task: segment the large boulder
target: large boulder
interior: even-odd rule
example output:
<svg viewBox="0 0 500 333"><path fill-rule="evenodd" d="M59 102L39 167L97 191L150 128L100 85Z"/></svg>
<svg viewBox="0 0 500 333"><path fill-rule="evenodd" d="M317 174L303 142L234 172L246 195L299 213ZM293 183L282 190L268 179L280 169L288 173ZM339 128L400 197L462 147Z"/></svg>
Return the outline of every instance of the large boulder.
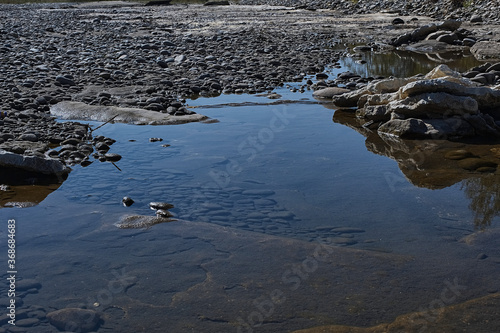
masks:
<svg viewBox="0 0 500 333"><path fill-rule="evenodd" d="M373 128L381 123L378 129L379 133L413 139L420 138L454 138L469 137L474 135L486 137L500 137L500 127L496 122L500 117L500 90L487 87L477 87L475 83L468 79L463 78L459 73L453 71L445 65L440 65L424 76L418 76L405 79L391 79L374 82L361 89L333 97L334 104L352 107L357 106L356 116L367 121L362 127Z"/></svg>

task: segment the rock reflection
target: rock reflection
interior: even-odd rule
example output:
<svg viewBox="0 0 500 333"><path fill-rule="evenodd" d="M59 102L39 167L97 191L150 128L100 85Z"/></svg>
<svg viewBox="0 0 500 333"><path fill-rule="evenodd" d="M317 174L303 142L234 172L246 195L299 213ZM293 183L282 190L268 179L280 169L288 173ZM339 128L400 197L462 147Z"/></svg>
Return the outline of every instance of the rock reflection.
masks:
<svg viewBox="0 0 500 333"><path fill-rule="evenodd" d="M458 51L442 53L420 53L396 50L388 53L367 52L363 52L351 57L346 57L341 60L341 66L352 72L364 77L373 76L384 76L409 77L421 73L426 73L433 69L438 64L446 63L452 70L466 70L484 63L477 60L469 53L465 53L462 51Z"/></svg>
<svg viewBox="0 0 500 333"><path fill-rule="evenodd" d="M333 122L348 126L366 137L365 143L367 150L379 155L388 157L396 161L400 169L409 181L415 186L433 189L441 189L460 183L463 191L470 201L469 207L475 214L475 227L482 228L489 226L494 218L500 215L500 167L500 143L489 144L474 142L455 142L443 140L403 140L397 137L379 136L376 130L361 126L361 122L356 118L353 111L340 109L335 111L333 118Z"/></svg>
<svg viewBox="0 0 500 333"><path fill-rule="evenodd" d="M469 207L475 214L474 223L475 221L475 226L482 229L490 225L492 221L495 217L500 215L500 183L498 175L489 174L484 176L465 179L462 183L462 189L466 195L471 201Z"/></svg>
<svg viewBox="0 0 500 333"><path fill-rule="evenodd" d="M35 206L41 202L51 193L59 188L64 180L63 178L59 177L42 176L39 174L26 172L9 168L0 168L0 209L6 207L12 207L23 208Z"/></svg>

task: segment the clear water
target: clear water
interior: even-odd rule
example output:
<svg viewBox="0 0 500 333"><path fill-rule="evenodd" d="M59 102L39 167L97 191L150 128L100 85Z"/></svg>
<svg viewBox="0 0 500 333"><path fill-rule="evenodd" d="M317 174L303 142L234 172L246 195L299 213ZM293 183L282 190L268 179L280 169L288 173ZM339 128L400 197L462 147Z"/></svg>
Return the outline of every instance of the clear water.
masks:
<svg viewBox="0 0 500 333"><path fill-rule="evenodd" d="M38 306L47 312L68 307L85 307L97 310L105 321L97 332L282 332L326 324L368 326L391 321L398 315L428 308L439 297L447 281L458 280L464 287L448 305L497 292L500 252L494 240L498 227L498 218L494 217L484 232L477 232L470 195L464 192L462 183L435 190L412 185L400 170L395 160L367 151L364 136L348 127L333 121L334 111L314 101L310 92L292 93L283 88L277 92L294 103L274 104L265 97L243 95L223 95L216 98L201 98L187 102L197 111L219 121L211 124L197 123L173 126L136 126L121 124L107 124L94 133L117 139L111 150L124 158L115 164L95 162L86 168L76 167L65 182L36 206L28 208L4 208L0 210L1 220L16 219L19 279L35 279L43 286L35 293L23 294L24 307ZM176 222L155 225L148 229L118 229L115 224L126 214L153 215L147 204L152 201L165 201L175 205ZM319 243L338 249L323 261L315 256ZM42 319L38 326L26 328L31 332L49 332L52 328ZM125 208L120 201L126 195L136 202ZM3 227L0 236L6 252L7 229ZM498 176L490 175L486 182L496 185ZM148 142L152 137L163 138L162 142ZM242 101L254 103L246 106L233 105ZM477 259L483 253L487 259Z"/></svg>

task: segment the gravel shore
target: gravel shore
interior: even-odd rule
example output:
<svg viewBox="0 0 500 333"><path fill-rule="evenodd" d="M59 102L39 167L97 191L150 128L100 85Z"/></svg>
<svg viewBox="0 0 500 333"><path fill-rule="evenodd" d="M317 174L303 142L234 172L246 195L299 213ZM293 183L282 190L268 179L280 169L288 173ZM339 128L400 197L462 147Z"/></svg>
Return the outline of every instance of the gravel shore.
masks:
<svg viewBox="0 0 500 333"><path fill-rule="evenodd" d="M113 106L151 110L180 117L194 112L185 108L185 98L193 96L214 96L223 93L256 93L269 92L286 82L301 81L309 75L321 80L326 65L334 66L345 51L337 46L347 42L365 42L377 48L404 32L414 29L414 25L392 26L391 21L398 16L409 21L411 15L418 13L431 16L419 16L419 25L446 17L460 17L469 19L480 14L484 21L498 22L497 1L475 1L473 5L452 10L440 0L433 6L420 6L418 1L318 1L309 3L305 8L294 1L274 1L242 0L238 5L220 6L187 5L155 6L124 2L0 5L0 74L0 149L22 155L57 158L65 165L90 164L89 156L95 151L95 159L106 160L96 149L89 127L74 123L58 124L49 113L51 106L63 101L73 101L95 106ZM498 36L498 26L493 30L479 22L477 28L481 35ZM345 78L352 81L348 87L354 88L367 83L366 79ZM67 149L52 150L63 143Z"/></svg>

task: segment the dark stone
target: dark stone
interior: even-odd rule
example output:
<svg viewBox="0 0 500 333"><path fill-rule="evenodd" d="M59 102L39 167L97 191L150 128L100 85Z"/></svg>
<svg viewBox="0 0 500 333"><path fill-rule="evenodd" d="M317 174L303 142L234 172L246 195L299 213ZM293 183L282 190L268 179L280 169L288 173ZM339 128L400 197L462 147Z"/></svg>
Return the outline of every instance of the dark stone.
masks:
<svg viewBox="0 0 500 333"><path fill-rule="evenodd" d="M230 5L229 1L209 1L205 3L204 6L213 6L226 5Z"/></svg>
<svg viewBox="0 0 500 333"><path fill-rule="evenodd" d="M106 161L113 162L117 162L122 159L121 155L114 153L108 153L104 155L106 160Z"/></svg>
<svg viewBox="0 0 500 333"><path fill-rule="evenodd" d="M470 20L471 23L479 23L483 22L483 18L481 16L477 15L473 15Z"/></svg>
<svg viewBox="0 0 500 333"><path fill-rule="evenodd" d="M156 210L167 210L173 208L175 206L169 203L163 202L150 202L149 206L150 206L151 209Z"/></svg>
<svg viewBox="0 0 500 333"><path fill-rule="evenodd" d="M62 85L75 86L76 84L73 79L69 78L65 76L57 76L56 79L56 81L60 83Z"/></svg>
<svg viewBox="0 0 500 333"><path fill-rule="evenodd" d="M160 6L171 5L171 0L153 0L146 3L145 6Z"/></svg>
<svg viewBox="0 0 500 333"><path fill-rule="evenodd" d="M127 207L131 206L134 202L134 200L129 197L124 197L122 200L123 205L126 207Z"/></svg>
<svg viewBox="0 0 500 333"><path fill-rule="evenodd" d="M64 309L58 310L50 312L46 316L50 324L62 331L83 332L87 332L96 331L99 326L100 321L100 317L98 313L92 310L76 308L68 308Z"/></svg>
<svg viewBox="0 0 500 333"><path fill-rule="evenodd" d="M393 18L392 24L395 25L400 25L405 23L403 19L399 18L395 18L394 20Z"/></svg>

